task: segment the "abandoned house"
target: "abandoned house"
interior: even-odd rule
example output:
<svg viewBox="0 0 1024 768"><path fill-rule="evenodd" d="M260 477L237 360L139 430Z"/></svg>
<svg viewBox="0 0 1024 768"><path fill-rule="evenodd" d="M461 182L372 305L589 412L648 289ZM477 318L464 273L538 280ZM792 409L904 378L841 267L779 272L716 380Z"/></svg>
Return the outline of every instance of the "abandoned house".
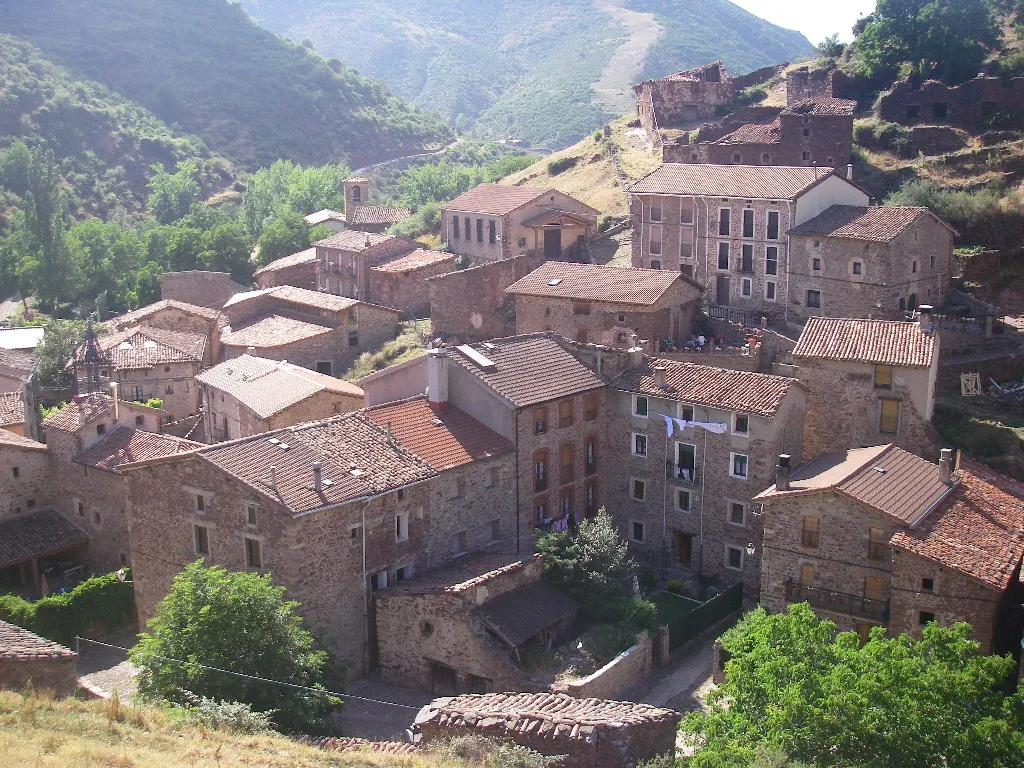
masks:
<svg viewBox="0 0 1024 768"><path fill-rule="evenodd" d="M275 287L283 285L289 285L308 290L317 290L317 256L315 247L311 247L301 251L275 260L256 270L254 277L258 288L262 289Z"/></svg>
<svg viewBox="0 0 1024 768"><path fill-rule="evenodd" d="M980 75L957 86L950 86L936 80L929 80L917 85L908 78L897 82L888 93L881 96L878 103L878 113L883 120L909 125L948 125L971 129L1019 128L1019 116L1024 108L1024 77L1004 78L986 75Z"/></svg>
<svg viewBox="0 0 1024 768"><path fill-rule="evenodd" d="M702 120L715 119L718 109L732 103L735 95L735 88L730 75L721 61L716 61L691 70L686 70L660 78L648 80L633 86L636 97L636 108L641 127L650 134L664 128L691 126Z"/></svg>

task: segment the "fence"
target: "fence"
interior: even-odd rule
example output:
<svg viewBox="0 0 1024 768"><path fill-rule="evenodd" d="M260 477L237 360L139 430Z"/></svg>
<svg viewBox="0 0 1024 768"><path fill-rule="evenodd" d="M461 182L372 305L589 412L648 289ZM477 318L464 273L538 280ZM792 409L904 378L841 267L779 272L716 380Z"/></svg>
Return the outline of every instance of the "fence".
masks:
<svg viewBox="0 0 1024 768"><path fill-rule="evenodd" d="M709 305L704 308L706 313L710 318L721 320L751 328L759 328L763 324L761 323L762 317L769 319L767 315L756 315L737 309L721 305Z"/></svg>
<svg viewBox="0 0 1024 768"><path fill-rule="evenodd" d="M670 649L676 649L697 637L703 632L731 614L741 609L742 605L742 584L736 584L673 622L669 623L670 643Z"/></svg>

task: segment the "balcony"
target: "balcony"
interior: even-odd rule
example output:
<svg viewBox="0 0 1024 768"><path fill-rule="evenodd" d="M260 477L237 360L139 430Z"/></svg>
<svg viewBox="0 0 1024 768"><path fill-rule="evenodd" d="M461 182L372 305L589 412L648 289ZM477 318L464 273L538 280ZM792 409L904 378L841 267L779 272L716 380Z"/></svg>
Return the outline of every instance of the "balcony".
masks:
<svg viewBox="0 0 1024 768"><path fill-rule="evenodd" d="M840 592L802 585L790 578L785 585L787 603L807 602L815 608L856 617L887 622L889 615L889 600L876 600Z"/></svg>
<svg viewBox="0 0 1024 768"><path fill-rule="evenodd" d="M696 485L698 481L698 473L695 466L690 467L674 464L670 459L666 463L666 478L685 485Z"/></svg>

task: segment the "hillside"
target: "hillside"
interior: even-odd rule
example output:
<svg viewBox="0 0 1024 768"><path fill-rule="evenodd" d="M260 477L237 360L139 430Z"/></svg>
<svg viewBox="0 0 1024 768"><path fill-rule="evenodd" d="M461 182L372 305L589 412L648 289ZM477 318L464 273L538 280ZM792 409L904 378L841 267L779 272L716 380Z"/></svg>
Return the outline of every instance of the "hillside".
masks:
<svg viewBox="0 0 1024 768"><path fill-rule="evenodd" d="M214 151L251 170L284 157L306 165L346 159L353 165L387 156L444 144L451 139L451 130L437 117L411 107L389 93L381 83L365 78L335 59L329 61L305 47L291 43L255 25L237 5L221 0L90 0L87 14L76 0L10 0L4 3L3 31L37 46L48 59L73 73L76 78L100 82L121 96L144 106L157 117L184 133L199 136Z"/></svg>
<svg viewBox="0 0 1024 768"><path fill-rule="evenodd" d="M524 0L513 4L499 0L443 0L428 3L421 0L240 0L258 22L295 40L310 40L317 49L388 83L399 95L436 110L459 126L487 138L515 137L534 147L565 147L603 123L632 109L631 84L645 77L658 76L722 57L735 74L813 54L814 49L802 35L775 27L725 0Z"/></svg>

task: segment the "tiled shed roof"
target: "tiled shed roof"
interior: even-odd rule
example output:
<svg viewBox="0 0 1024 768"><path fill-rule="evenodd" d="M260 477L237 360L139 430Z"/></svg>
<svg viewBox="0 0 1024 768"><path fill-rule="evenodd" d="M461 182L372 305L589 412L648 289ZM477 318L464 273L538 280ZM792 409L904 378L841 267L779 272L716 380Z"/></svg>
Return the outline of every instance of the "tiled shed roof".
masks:
<svg viewBox="0 0 1024 768"><path fill-rule="evenodd" d="M890 242L920 217L933 214L927 208L900 206L863 206L833 205L817 216L789 230L791 235L828 237L879 242Z"/></svg>
<svg viewBox="0 0 1024 768"><path fill-rule="evenodd" d="M43 452L48 450L46 444L28 438L6 429L0 429L0 446L22 449L35 450Z"/></svg>
<svg viewBox="0 0 1024 768"><path fill-rule="evenodd" d="M114 401L110 395L99 393L95 393L67 403L56 412L43 421L42 426L46 429L54 429L69 432L75 432L83 426L107 413L113 413Z"/></svg>
<svg viewBox="0 0 1024 768"><path fill-rule="evenodd" d="M812 317L808 321L792 353L795 358L803 358L866 363L899 367L930 367L935 357L938 343L936 334L923 331L917 322Z"/></svg>
<svg viewBox="0 0 1024 768"><path fill-rule="evenodd" d="M114 369L121 370L140 370L170 363L201 363L204 357L207 340L207 335L174 331L143 326L134 326L98 339L100 348L106 352Z"/></svg>
<svg viewBox="0 0 1024 768"><path fill-rule="evenodd" d="M560 346L556 341L544 333L503 338L472 345L473 351L495 364L485 369L457 348L448 352L451 361L461 366L479 378L497 393L518 407L525 407L597 389L605 385L603 380Z"/></svg>
<svg viewBox="0 0 1024 768"><path fill-rule="evenodd" d="M391 224L398 223L408 218L413 214L409 208L366 205L355 205L348 214L347 221L355 226L364 225Z"/></svg>
<svg viewBox="0 0 1024 768"><path fill-rule="evenodd" d="M218 310L192 304L176 300L167 299L159 301L141 308L125 313L112 320L118 328L126 328L136 324L140 321L162 311L169 309L176 309L185 313L205 318L212 321L216 319L219 314Z"/></svg>
<svg viewBox="0 0 1024 768"><path fill-rule="evenodd" d="M393 235L370 233L353 230L346 230L330 236L313 244L315 246L332 248L342 250L359 252L367 249L367 242L370 248L395 240Z"/></svg>
<svg viewBox="0 0 1024 768"><path fill-rule="evenodd" d="M277 314L270 314L238 328L225 328L222 334L221 341L224 346L239 347L270 348L283 346L330 333L333 329L328 326L308 322Z"/></svg>
<svg viewBox="0 0 1024 768"><path fill-rule="evenodd" d="M306 307L331 311L340 311L359 304L360 300L288 285L283 285L237 294L224 304L225 309L262 297L269 296L281 301Z"/></svg>
<svg viewBox="0 0 1024 768"><path fill-rule="evenodd" d="M494 215L505 215L547 194L551 190L544 188L510 186L493 183L479 185L442 206L443 209L455 212L480 213Z"/></svg>
<svg viewBox="0 0 1024 768"><path fill-rule="evenodd" d="M202 444L180 438L118 425L112 432L89 448L76 456L74 461L80 464L113 472L121 465L184 452L200 448Z"/></svg>
<svg viewBox="0 0 1024 768"><path fill-rule="evenodd" d="M16 625L0 620L0 659L7 660L34 660L48 658L63 658L78 656L75 652L64 646L44 638Z"/></svg>
<svg viewBox="0 0 1024 768"><path fill-rule="evenodd" d="M6 392L0 393L0 428L17 425L25 423L25 406L22 393L19 391L15 392Z"/></svg>
<svg viewBox="0 0 1024 768"><path fill-rule="evenodd" d="M768 124L746 124L710 143L718 145L749 144L778 144L781 140L781 123L778 119Z"/></svg>
<svg viewBox="0 0 1024 768"><path fill-rule="evenodd" d="M612 388L652 397L662 398L719 409L769 417L774 416L792 387L801 385L796 379L759 373L716 368L698 364L646 357L642 365L626 369L610 383ZM666 368L666 388L660 388L655 384L653 367L658 364Z"/></svg>
<svg viewBox="0 0 1024 768"><path fill-rule="evenodd" d="M51 554L73 548L88 541L88 536L60 514L50 509L45 509L34 512L19 514L0 521L0 567L26 561L33 558Z"/></svg>
<svg viewBox="0 0 1024 768"><path fill-rule="evenodd" d="M549 261L511 285L505 291L510 294L648 306L656 304L670 288L681 283L689 288L689 300L695 300L699 298L703 288L679 273L666 270L615 267L554 261Z"/></svg>
<svg viewBox="0 0 1024 768"><path fill-rule="evenodd" d="M37 358L31 354L17 350L9 349L0 347L0 367L23 372L27 374L35 370L38 362Z"/></svg>
<svg viewBox="0 0 1024 768"><path fill-rule="evenodd" d="M524 568L530 563L532 558L508 554L471 554L453 561L447 565L417 574L412 578L390 588L384 597L403 594L458 593L466 592L493 579Z"/></svg>
<svg viewBox="0 0 1024 768"><path fill-rule="evenodd" d="M539 581L507 592L492 600L484 603L477 611L485 625L492 629L503 641L512 646L518 646L545 630L574 615L579 608L579 603L549 582Z"/></svg>
<svg viewBox="0 0 1024 768"><path fill-rule="evenodd" d="M693 195L703 196L760 199L792 199L834 174L828 169L804 167L693 164L664 164L629 187L626 192L637 194Z"/></svg>
<svg viewBox="0 0 1024 768"><path fill-rule="evenodd" d="M399 256L372 267L373 271L392 273L408 272L446 262L454 262L456 255L448 252L423 249L416 249L410 253Z"/></svg>
<svg viewBox="0 0 1024 768"><path fill-rule="evenodd" d="M275 260L255 271L254 275L258 276L262 274L274 272L297 266L304 264L313 264L317 261L316 249L312 247Z"/></svg>

